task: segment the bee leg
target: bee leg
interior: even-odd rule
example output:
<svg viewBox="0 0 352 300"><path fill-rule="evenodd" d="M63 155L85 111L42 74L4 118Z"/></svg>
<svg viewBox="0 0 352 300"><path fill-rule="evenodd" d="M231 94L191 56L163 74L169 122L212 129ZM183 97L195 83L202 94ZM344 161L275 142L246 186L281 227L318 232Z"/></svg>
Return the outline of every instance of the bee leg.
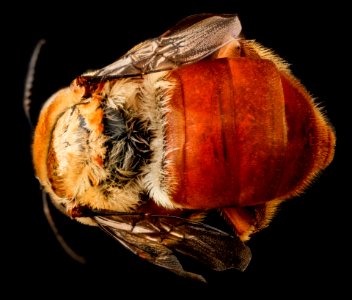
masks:
<svg viewBox="0 0 352 300"><path fill-rule="evenodd" d="M251 235L259 231L268 226L270 222L274 216L278 206L283 201L279 200L272 200L265 203L253 206L239 207L235 207L221 208L220 213L224 218L233 228L242 241L246 241L250 239Z"/></svg>
<svg viewBox="0 0 352 300"><path fill-rule="evenodd" d="M50 227L53 232L55 236L55 237L60 244L64 251L74 260L82 264L85 264L86 262L85 258L76 253L65 241L55 224L55 223L52 217L48 203L47 195L44 190L42 193L43 206L44 214Z"/></svg>

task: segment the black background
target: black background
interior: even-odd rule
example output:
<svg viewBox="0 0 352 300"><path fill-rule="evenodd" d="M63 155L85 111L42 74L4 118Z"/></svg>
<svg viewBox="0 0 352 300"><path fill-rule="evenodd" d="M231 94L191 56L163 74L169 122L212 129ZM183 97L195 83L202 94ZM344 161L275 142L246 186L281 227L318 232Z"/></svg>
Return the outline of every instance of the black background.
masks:
<svg viewBox="0 0 352 300"><path fill-rule="evenodd" d="M117 0L112 4L96 2L92 4L85 3L18 4L2 10L3 16L8 15L9 21L2 20L3 82L2 91L2 160L5 164L1 210L2 228L2 272L6 279L1 283L14 295L21 293L36 296L66 295L71 296L93 296L121 298L126 292L130 298L142 296L158 298L173 296L186 297L194 292L203 297L209 296L238 298L251 296L286 298L291 296L324 295L331 293L336 297L344 292L351 271L349 252L346 243L349 239L350 166L351 130L348 105L351 101L350 82L350 47L346 44L350 38L347 10L336 2L307 7L304 3L287 1L277 5L264 2L260 5L250 2L217 0L213 1L181 1L158 3L144 1L143 5L130 1L120 4ZM139 42L159 35L186 16L201 12L218 13L239 13L244 35L249 39L254 39L272 49L291 64L293 72L304 84L321 105L338 133L335 160L304 194L285 203L269 227L253 237L248 244L253 252L252 262L243 274L233 270L220 273L202 270L208 281L207 285L189 281L142 261L97 229L78 224L60 215L56 215L60 228L70 244L90 261L85 267L73 261L62 250L55 239L43 215L39 185L33 174L30 151L31 131L22 109L23 86L29 60L33 49L39 39L45 38L46 42L39 59L33 91L33 120L40 105L56 90L67 85L78 75L90 69L100 68L110 63Z"/></svg>

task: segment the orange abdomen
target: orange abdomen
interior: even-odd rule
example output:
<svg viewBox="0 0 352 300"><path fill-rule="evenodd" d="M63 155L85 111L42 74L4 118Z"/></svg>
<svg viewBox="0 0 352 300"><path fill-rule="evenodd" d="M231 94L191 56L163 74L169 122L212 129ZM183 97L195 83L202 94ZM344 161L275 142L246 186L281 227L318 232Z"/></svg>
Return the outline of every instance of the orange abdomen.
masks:
<svg viewBox="0 0 352 300"><path fill-rule="evenodd" d="M236 59L220 59L205 61L177 69L171 73L171 78L177 84L169 104L170 113L166 115L167 128L166 132L167 158L170 162L168 173L174 180L173 201L182 207L196 209L257 205L271 200L288 198L300 192L318 172L329 164L333 156L334 134L332 129L316 107L305 89L290 75L280 72L270 60L238 58Z"/></svg>

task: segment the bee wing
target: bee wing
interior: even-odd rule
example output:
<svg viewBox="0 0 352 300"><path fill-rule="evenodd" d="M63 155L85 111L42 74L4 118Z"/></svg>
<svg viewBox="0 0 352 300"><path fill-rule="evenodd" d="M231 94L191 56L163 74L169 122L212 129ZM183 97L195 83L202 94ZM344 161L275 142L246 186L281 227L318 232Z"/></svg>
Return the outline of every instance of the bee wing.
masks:
<svg viewBox="0 0 352 300"><path fill-rule="evenodd" d="M185 271L178 259L175 255L174 251L190 257L210 267L214 270L219 271L234 268L242 271L246 269L251 259L251 254L250 250L238 237L232 236L215 228L202 223L196 223L179 217L161 216L139 215L127 214L129 215L122 215L96 216L94 218L100 227L109 234L134 253L152 263L165 268L181 276L188 277L202 281L205 281L202 276L191 272Z"/></svg>
<svg viewBox="0 0 352 300"><path fill-rule="evenodd" d="M203 14L191 16L183 20L157 38L147 40L134 47L119 59L111 64L101 69L81 75L84 77L105 79L139 75L159 71L173 69L182 65L196 62L204 58L238 37L241 31L241 24L237 15L214 15Z"/></svg>

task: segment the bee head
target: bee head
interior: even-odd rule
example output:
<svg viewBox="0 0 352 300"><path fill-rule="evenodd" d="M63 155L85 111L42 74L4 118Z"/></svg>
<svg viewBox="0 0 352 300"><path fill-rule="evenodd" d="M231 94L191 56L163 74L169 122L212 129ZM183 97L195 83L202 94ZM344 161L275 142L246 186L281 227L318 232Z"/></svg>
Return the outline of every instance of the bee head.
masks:
<svg viewBox="0 0 352 300"><path fill-rule="evenodd" d="M41 110L37 125L34 133L32 149L34 167L37 178L46 190L46 191L51 190L47 167L48 154L53 137L55 127L58 121L65 112L71 107L80 102L84 93L84 89L67 87L58 91L47 100Z"/></svg>

